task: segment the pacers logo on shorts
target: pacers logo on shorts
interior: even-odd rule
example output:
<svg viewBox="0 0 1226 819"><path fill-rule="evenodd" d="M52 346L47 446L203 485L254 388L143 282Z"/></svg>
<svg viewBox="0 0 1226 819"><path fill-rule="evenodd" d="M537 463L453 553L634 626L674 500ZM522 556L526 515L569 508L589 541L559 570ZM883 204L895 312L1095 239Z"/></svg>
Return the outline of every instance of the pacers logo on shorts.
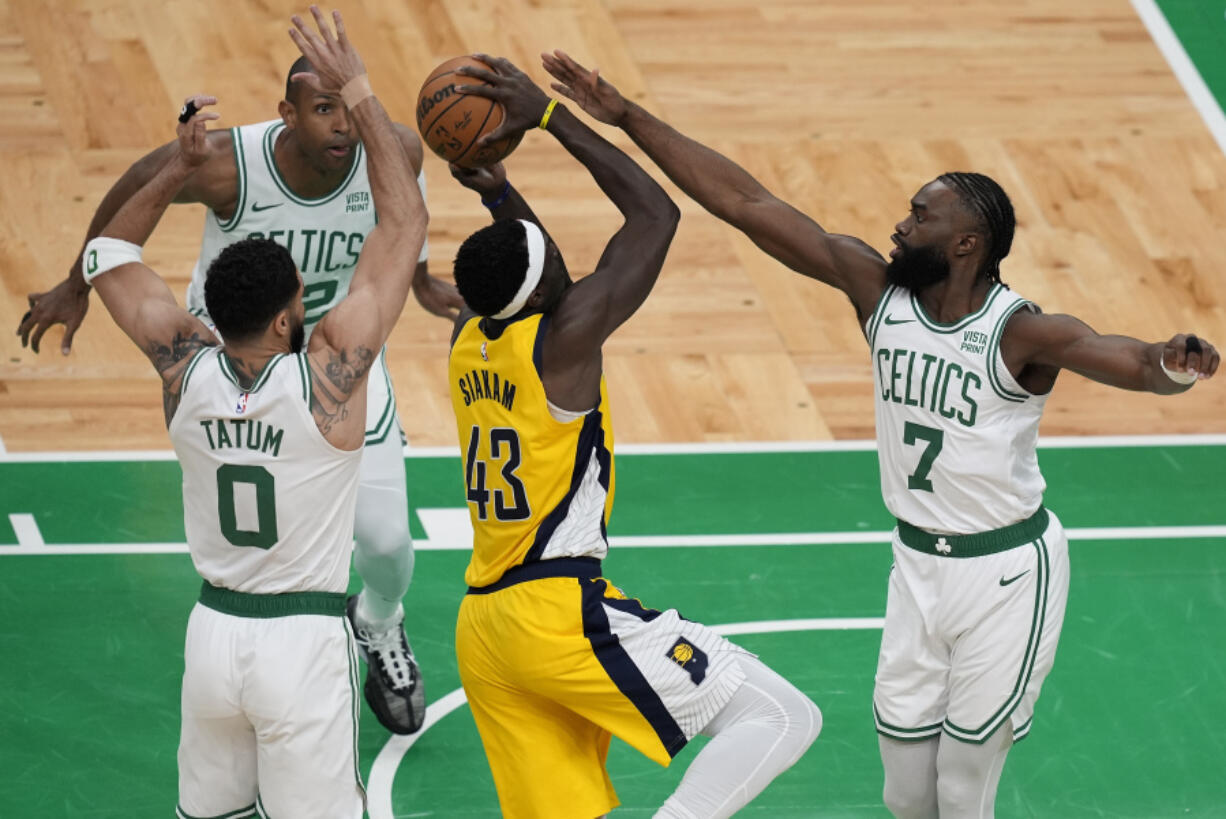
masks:
<svg viewBox="0 0 1226 819"><path fill-rule="evenodd" d="M708 664L708 658L706 654L684 638L680 636L666 654L667 657L687 671L695 685L699 685L704 680Z"/></svg>

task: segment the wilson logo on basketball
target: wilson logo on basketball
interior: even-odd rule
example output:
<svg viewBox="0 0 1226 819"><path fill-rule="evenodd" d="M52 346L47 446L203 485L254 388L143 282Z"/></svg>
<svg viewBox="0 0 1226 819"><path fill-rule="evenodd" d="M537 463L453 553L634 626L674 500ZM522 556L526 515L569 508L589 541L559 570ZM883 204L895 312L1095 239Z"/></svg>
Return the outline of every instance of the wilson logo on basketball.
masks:
<svg viewBox="0 0 1226 819"><path fill-rule="evenodd" d="M450 84L438 90L431 95L420 98L417 109L416 118L419 125L422 123L426 116L436 105L452 96L456 93L454 84Z"/></svg>

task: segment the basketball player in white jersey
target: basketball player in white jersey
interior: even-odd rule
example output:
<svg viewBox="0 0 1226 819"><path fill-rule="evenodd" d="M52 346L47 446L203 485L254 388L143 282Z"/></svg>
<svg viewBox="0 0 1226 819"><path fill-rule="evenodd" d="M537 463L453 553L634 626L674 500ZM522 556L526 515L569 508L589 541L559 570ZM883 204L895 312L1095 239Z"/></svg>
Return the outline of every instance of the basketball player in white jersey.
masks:
<svg viewBox="0 0 1226 819"><path fill-rule="evenodd" d="M290 70L278 120L211 132L208 138L215 149L203 168L185 182L174 201L202 203L207 207L201 248L187 293L187 307L211 325L204 300L205 271L225 246L244 238L267 237L287 247L303 277L307 338L321 317L346 295L363 241L376 224L364 148L342 101L292 78L312 70L307 58L300 58ZM384 353L380 353L375 376L368 380L366 441L355 531L357 546L354 562L364 588L351 607L363 654L373 668L366 681L366 696L379 721L396 733L411 733L420 726L425 706L424 686L404 633L402 600L412 579L413 561L400 427ZM67 325L62 347L66 354L88 306L89 288L82 279L79 259L68 279L47 293L29 295L31 308L18 331L38 351L42 333L58 321ZM85 240L93 238L122 204L151 179L178 147L170 142L135 163L103 198ZM431 313L451 318L462 303L453 286L427 275L427 249L423 247L414 276L414 293ZM412 130L395 123L396 130L413 163L424 195L421 142Z"/></svg>
<svg viewBox="0 0 1226 819"><path fill-rule="evenodd" d="M345 599L365 427L366 380L405 302L426 228L426 212L407 153L370 86L361 59L348 42L339 13L334 13L337 35L314 6L318 35L295 17L294 39L317 68L308 80L344 100L367 152L371 196L379 208L380 223L367 234L347 296L318 323L305 353L304 285L291 252L267 238L245 239L224 248L212 265L203 295L224 347L200 319L178 306L166 284L141 261L141 247L182 185L207 167L218 145L206 136L205 121L218 115L195 112L216 98L195 96L184 106L176 144L151 180L131 196L85 250L84 277L92 281L114 319L151 360L163 381L165 414L172 443L184 471L183 497L188 548L204 585L187 630L179 755L179 817L283 816L356 819L364 814L364 795L357 765L356 659Z"/></svg>
<svg viewBox="0 0 1226 819"><path fill-rule="evenodd" d="M621 127L679 187L711 212L745 232L758 246L797 272L837 288L848 296L871 348L876 379L877 439L884 501L898 522L893 538L894 561L873 702L885 775L884 801L896 817L990 817L1004 760L1014 741L1028 733L1040 687L1054 660L1068 588L1067 541L1058 519L1041 505L1044 486L1036 455L1039 416L1061 368L1124 389L1175 394L1216 373L1220 356L1212 345L1189 334L1150 344L1129 337L1100 335L1073 316L1047 314L1000 283L999 263L1009 252L1016 222L1006 193L986 175L949 172L923 186L912 198L908 214L896 227L889 262L862 240L832 233L779 199L733 162L653 117L562 52L542 56L558 90L600 121Z"/></svg>

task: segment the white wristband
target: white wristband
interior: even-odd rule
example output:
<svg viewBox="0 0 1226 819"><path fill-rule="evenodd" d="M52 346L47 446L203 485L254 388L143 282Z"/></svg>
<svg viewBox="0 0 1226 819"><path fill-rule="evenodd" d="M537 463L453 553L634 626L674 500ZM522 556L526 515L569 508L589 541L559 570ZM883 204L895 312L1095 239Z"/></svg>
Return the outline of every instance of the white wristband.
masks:
<svg viewBox="0 0 1226 819"><path fill-rule="evenodd" d="M1178 384L1183 385L1194 384L1197 380L1197 375L1192 373L1172 371L1167 368L1161 355L1159 361L1162 370L1167 377L1172 381Z"/></svg>
<svg viewBox="0 0 1226 819"><path fill-rule="evenodd" d="M131 263L142 262L142 246L122 240L106 237L96 237L88 242L82 255L82 269L84 281L88 284L95 278L117 267Z"/></svg>

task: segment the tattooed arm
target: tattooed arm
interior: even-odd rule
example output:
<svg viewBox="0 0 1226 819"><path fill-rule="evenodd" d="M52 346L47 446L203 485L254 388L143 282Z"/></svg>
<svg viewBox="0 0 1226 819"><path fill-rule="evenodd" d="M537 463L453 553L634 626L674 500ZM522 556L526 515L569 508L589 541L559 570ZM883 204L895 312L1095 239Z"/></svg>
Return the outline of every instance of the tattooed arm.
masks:
<svg viewBox="0 0 1226 819"><path fill-rule="evenodd" d="M312 376L312 410L319 428L329 442L341 449L357 449L364 442L366 414L366 378L405 304L425 236L427 216L409 156L379 99L368 90L355 92L348 104L350 121L356 126L364 147L372 197L380 220L363 244L348 295L321 320L312 333L308 355ZM333 37L326 19L312 8L319 35L295 17L291 37L316 69L316 75L303 75L306 82L313 76L327 87L348 88L366 72L335 14L338 34Z"/></svg>
<svg viewBox="0 0 1226 819"><path fill-rule="evenodd" d="M165 420L168 425L179 403L182 374L188 360L202 347L215 345L219 342L204 324L177 304L168 286L150 267L139 261L131 261L110 269L94 278L93 285L115 321L148 357L163 380ZM178 127L178 150L146 184L117 211L101 232L102 237L143 245L177 192L215 150L208 145L206 122L218 116L212 112L199 112ZM189 99L199 109L215 102L215 98L197 95Z"/></svg>
<svg viewBox="0 0 1226 819"><path fill-rule="evenodd" d="M218 345L216 337L200 320L178 305L168 286L154 271L142 263L130 263L114 269L96 279L94 285L104 304L116 322L150 360L162 379L165 419L168 426L178 405L182 374L188 360L203 347Z"/></svg>

